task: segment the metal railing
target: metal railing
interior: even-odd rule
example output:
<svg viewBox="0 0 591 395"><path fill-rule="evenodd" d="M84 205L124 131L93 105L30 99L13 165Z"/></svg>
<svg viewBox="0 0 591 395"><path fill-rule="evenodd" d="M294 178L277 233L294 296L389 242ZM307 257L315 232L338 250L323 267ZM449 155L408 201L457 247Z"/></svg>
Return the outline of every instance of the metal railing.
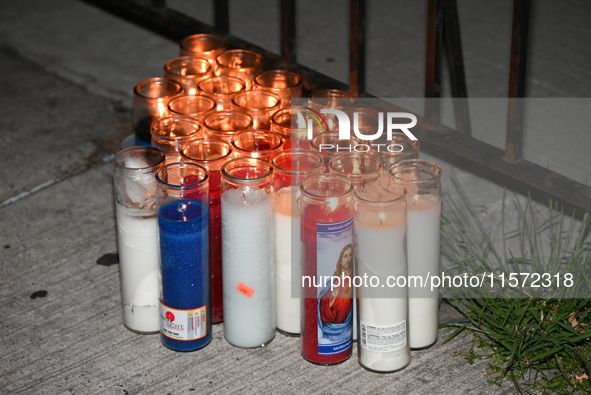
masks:
<svg viewBox="0 0 591 395"><path fill-rule="evenodd" d="M470 114L465 100L458 100L454 105L457 130L440 124L439 100L427 100L440 97L442 51L446 52L450 71L452 94L454 98L467 98L467 92L462 53L460 29L456 0L428 0L425 82L425 116L416 115L420 123L412 130L424 146L435 147L479 164L521 183L585 210L591 212L591 187L526 160L521 157L523 110L522 106L525 89L525 71L530 0L514 0L512 28L506 144L503 150L472 137L470 126ZM366 7L365 0L350 0L349 51L349 83L346 84L297 63L296 50L296 0L280 0L281 37L280 54L276 54L229 34L229 0L213 0L214 12L214 26L209 25L166 6L166 0L84 0L130 21L134 22L168 38L177 41L189 35L200 33L218 34L225 37L229 48L240 48L253 50L265 56L265 68L282 68L294 71L302 76L304 89L311 91L330 88L350 91L359 97L375 97L365 90L365 11ZM392 104L386 103L387 108L393 108ZM402 107L396 111L406 111Z"/></svg>

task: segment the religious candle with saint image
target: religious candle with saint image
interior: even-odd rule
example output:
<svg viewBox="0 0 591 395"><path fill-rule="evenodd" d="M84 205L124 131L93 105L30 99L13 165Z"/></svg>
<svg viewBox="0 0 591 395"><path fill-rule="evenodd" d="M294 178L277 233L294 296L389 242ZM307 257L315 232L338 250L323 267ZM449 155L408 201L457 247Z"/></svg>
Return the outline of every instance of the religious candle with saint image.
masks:
<svg viewBox="0 0 591 395"><path fill-rule="evenodd" d="M238 158L229 161L222 166L221 174L222 252L224 323L224 338L232 345L244 348L262 347L271 342L276 334L276 313L275 290L273 168L269 162L256 158Z"/></svg>
<svg viewBox="0 0 591 395"><path fill-rule="evenodd" d="M407 192L407 235L408 275L425 278L429 275L440 275L440 235L441 195L440 188L441 168L433 162L415 159L410 159L399 162L391 167L389 173L392 187L404 188ZM437 341L438 333L439 288L434 289L417 287L409 287L409 339L411 348L423 348L431 345Z"/></svg>
<svg viewBox="0 0 591 395"><path fill-rule="evenodd" d="M301 187L301 235L303 244L302 293L302 356L310 362L327 365L341 362L349 358L352 352L353 300L353 286L352 282L353 268L353 187L348 178L330 173L306 177Z"/></svg>
<svg viewBox="0 0 591 395"><path fill-rule="evenodd" d="M355 227L356 261L356 276L360 278L370 278L369 282L365 281L357 289L359 325L358 336L358 348L359 364L370 370L380 372L389 372L401 369L410 363L410 349L408 339L408 309L407 288L384 286L391 278L406 277L407 272L406 249L406 195L404 189L396 193L378 186L355 191L356 204Z"/></svg>
<svg viewBox="0 0 591 395"><path fill-rule="evenodd" d="M276 227L275 238L276 290L277 302L277 329L286 334L297 335L301 330L301 260L302 249L300 235L300 215L298 202L300 194L300 185L307 176L322 173L322 160L320 156L312 151L301 149L289 149L275 154L271 161L274 169L275 201L275 223Z"/></svg>

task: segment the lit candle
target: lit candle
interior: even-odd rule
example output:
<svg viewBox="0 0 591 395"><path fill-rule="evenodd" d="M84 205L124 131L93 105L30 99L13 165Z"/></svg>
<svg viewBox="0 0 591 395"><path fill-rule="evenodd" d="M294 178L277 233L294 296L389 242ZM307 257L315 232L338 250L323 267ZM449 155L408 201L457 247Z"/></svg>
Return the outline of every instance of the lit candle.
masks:
<svg viewBox="0 0 591 395"><path fill-rule="evenodd" d="M216 75L221 76L230 76L242 79L246 85L246 90L252 89L254 77L262 72L263 65L264 61L263 56L253 51L241 49L233 49L231 50L227 50L216 57Z"/></svg>
<svg viewBox="0 0 591 395"><path fill-rule="evenodd" d="M272 180L272 168L269 162L254 158L239 158L227 162L222 168L222 194L221 199L222 221L223 292L224 314L224 337L232 345L245 348L261 347L271 342L275 336L276 322L274 249L274 219L273 212L274 198Z"/></svg>
<svg viewBox="0 0 591 395"><path fill-rule="evenodd" d="M390 177L393 185L407 190L407 235L408 275L426 277L440 274L440 228L441 206L440 184L441 170L435 163L422 160L413 159L401 161L390 168ZM411 348L421 348L429 346L436 342L438 334L438 312L439 308L438 287L431 292L430 288L409 287L409 339Z"/></svg>
<svg viewBox="0 0 591 395"><path fill-rule="evenodd" d="M211 313L209 281L209 243L208 173L203 167L190 163L172 163L161 168L156 175L158 183L159 201L158 219L161 259L161 341L166 347L180 351L192 351L203 347L211 341Z"/></svg>
<svg viewBox="0 0 591 395"><path fill-rule="evenodd" d="M275 112L271 117L270 130L280 135L285 141L284 148L309 148L310 144L308 133L309 126L313 136L315 136L326 131L327 127L324 117L314 110L304 107L293 106L284 108Z"/></svg>
<svg viewBox="0 0 591 395"><path fill-rule="evenodd" d="M370 370L381 372L389 372L401 369L410 363L410 349L408 339L408 310L407 287L388 286L389 279L401 276L405 277L407 273L407 266L405 250L406 220L406 203L405 194L396 194L380 188L355 192L357 210L355 218L356 266L356 277L365 279L361 286L357 288L359 325L358 344L359 364Z"/></svg>
<svg viewBox="0 0 591 395"><path fill-rule="evenodd" d="M265 130L248 130L235 134L232 139L233 155L236 158L245 157L258 158L266 160L271 160L271 158L283 148L283 139L279 134Z"/></svg>
<svg viewBox="0 0 591 395"><path fill-rule="evenodd" d="M235 108L247 112L253 119L253 128L269 130L270 128L270 119L275 112L281 109L282 104L278 95L267 91L245 91L237 94L233 97L232 102Z"/></svg>
<svg viewBox="0 0 591 395"><path fill-rule="evenodd" d="M209 198L210 220L209 232L210 274L210 278L212 313L212 324L221 323L223 320L223 299L222 276L222 245L221 222L221 209L220 198L221 176L220 170L222 165L231 159L231 154L232 150L231 145L223 141L212 139L199 139L183 145L181 148L181 153L182 161L192 162L200 165L207 169L209 176Z"/></svg>
<svg viewBox="0 0 591 395"><path fill-rule="evenodd" d="M202 81L213 76L213 66L207 59L193 56L182 56L177 58L171 59L164 64L164 76L176 81L183 86L184 94L193 95L199 94L198 93L197 85Z"/></svg>
<svg viewBox="0 0 591 395"><path fill-rule="evenodd" d="M203 134L201 125L193 118L185 116L175 116L158 119L151 124L151 145L161 150L166 154L166 163L172 163L181 161L181 156L179 150L182 145L194 140L201 138Z"/></svg>
<svg viewBox="0 0 591 395"><path fill-rule="evenodd" d="M275 204L275 244L277 313L277 329L287 334L296 335L301 332L301 267L302 249L300 235L300 215L298 203L300 193L299 188L306 176L322 173L322 161L319 155L311 151L299 149L289 149L278 153L272 159L276 195Z"/></svg>
<svg viewBox="0 0 591 395"><path fill-rule="evenodd" d="M268 70L261 73L254 78L254 89L265 90L271 91L279 96L283 105L286 106L291 106L291 98L297 98L301 97L302 89L302 79L300 75L286 70Z"/></svg>
<svg viewBox="0 0 591 395"><path fill-rule="evenodd" d="M227 49L227 44L224 38L220 36L208 34L194 34L183 38L179 43L180 55L183 56L198 56L207 59L215 68L215 58Z"/></svg>
<svg viewBox="0 0 591 395"><path fill-rule="evenodd" d="M133 147L118 152L114 158L114 184L120 276L124 325L131 330L140 333L157 333L160 329L159 298L159 284L158 273L160 261L160 253L158 245L158 237L156 199L156 186L155 173L164 164L165 156L161 151L151 147Z"/></svg>
<svg viewBox="0 0 591 395"><path fill-rule="evenodd" d="M351 282L353 271L353 187L350 181L345 177L333 174L325 174L306 177L301 187L301 222L303 249L302 290L303 294L302 327L302 357L311 362L321 364L332 364L341 362L349 358L352 352L353 300L353 286Z"/></svg>

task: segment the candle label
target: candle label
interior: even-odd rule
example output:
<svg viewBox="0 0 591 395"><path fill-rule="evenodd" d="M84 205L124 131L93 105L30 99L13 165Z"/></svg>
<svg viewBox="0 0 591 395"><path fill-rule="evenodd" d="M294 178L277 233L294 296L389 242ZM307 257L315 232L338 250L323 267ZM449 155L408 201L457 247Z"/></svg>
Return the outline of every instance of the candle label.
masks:
<svg viewBox="0 0 591 395"><path fill-rule="evenodd" d="M187 341L196 340L202 338L207 335L206 324L206 306L202 306L196 309L186 310L180 310L171 308L160 303L161 325L161 333L165 336L173 339Z"/></svg>
<svg viewBox="0 0 591 395"><path fill-rule="evenodd" d="M249 298L254 294L255 290L247 286L241 282L237 285L236 289L241 293Z"/></svg>
<svg viewBox="0 0 591 395"><path fill-rule="evenodd" d="M384 326L376 325L370 325L366 322L360 321L360 327L361 333L360 340L361 347L369 351L378 352L392 352L406 347L407 342L406 327L406 321L403 321L397 324Z"/></svg>
<svg viewBox="0 0 591 395"><path fill-rule="evenodd" d="M326 283L317 288L318 328L318 355L330 355L342 353L352 347L352 320L353 313L352 306L353 286L352 282L353 268L353 216L343 221L332 223L317 223L316 227L317 235L317 275L319 279L329 279Z"/></svg>

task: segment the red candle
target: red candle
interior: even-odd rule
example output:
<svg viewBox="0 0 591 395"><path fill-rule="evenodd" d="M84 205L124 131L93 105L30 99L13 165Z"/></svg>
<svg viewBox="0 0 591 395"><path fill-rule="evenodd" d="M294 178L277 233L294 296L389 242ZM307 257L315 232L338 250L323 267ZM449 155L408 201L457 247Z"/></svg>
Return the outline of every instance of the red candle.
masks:
<svg viewBox="0 0 591 395"><path fill-rule="evenodd" d="M353 288L352 284L353 266L353 188L351 183L345 176L329 174L308 177L302 185L301 210L303 253L302 288L303 296L302 323L302 356L310 362L327 365L341 362L349 358L352 352L352 300Z"/></svg>

